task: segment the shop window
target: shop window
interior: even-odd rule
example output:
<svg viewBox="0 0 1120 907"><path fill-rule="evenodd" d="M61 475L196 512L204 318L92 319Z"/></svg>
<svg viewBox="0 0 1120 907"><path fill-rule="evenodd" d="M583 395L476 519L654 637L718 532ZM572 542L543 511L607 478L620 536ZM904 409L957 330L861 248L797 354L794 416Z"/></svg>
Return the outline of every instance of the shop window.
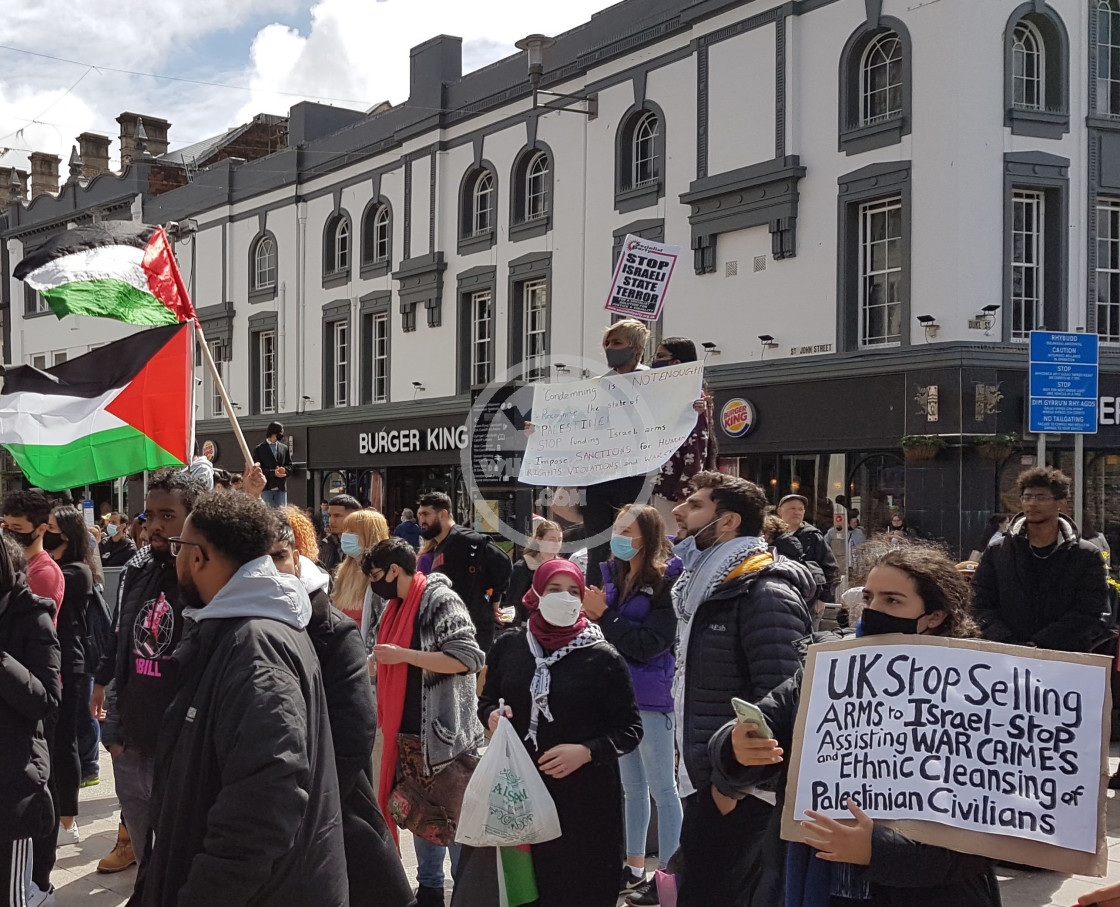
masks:
<svg viewBox="0 0 1120 907"><path fill-rule="evenodd" d="M908 31L900 21L881 16L874 28L866 23L850 37L841 54L839 81L840 99L839 149L849 155L899 143L903 136L911 133L912 104L911 45Z"/></svg>
<svg viewBox="0 0 1120 907"><path fill-rule="evenodd" d="M1031 1L1018 7L1011 15L1005 33L1005 124L1011 128L1013 134L1058 139L1069 131L1069 57L1068 36L1060 16L1052 8Z"/></svg>

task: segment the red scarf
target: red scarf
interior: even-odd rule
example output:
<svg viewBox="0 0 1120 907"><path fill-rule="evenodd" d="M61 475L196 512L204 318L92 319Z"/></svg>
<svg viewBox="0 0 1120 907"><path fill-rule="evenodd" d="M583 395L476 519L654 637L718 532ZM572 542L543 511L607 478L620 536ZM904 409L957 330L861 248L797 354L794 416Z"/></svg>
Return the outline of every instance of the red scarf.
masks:
<svg viewBox="0 0 1120 907"><path fill-rule="evenodd" d="M539 610L540 596L552 578L561 573L570 575L576 580L580 590L579 596L582 601L586 587L583 574L576 565L566 559L554 559L544 563L535 571L531 587L523 599L523 604L530 613L529 626L534 636L543 648L548 651L556 651L567 645L589 626L590 622L582 612L572 627L556 627L545 620Z"/></svg>
<svg viewBox="0 0 1120 907"><path fill-rule="evenodd" d="M378 722L383 738L383 752L379 776L378 801L399 849L398 828L389 816L388 803L394 785L398 756L397 736L402 722L409 666L405 663L390 665L377 663L377 698ZM420 603L426 584L426 576L422 573L416 573L406 599L393 599L387 604L377 635L377 644L391 644L410 649Z"/></svg>

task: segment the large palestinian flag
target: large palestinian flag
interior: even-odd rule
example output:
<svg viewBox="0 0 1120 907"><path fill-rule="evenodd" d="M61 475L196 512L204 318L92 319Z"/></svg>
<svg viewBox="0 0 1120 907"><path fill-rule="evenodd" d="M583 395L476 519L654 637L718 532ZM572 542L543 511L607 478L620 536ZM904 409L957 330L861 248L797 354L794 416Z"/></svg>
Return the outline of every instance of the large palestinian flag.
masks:
<svg viewBox="0 0 1120 907"><path fill-rule="evenodd" d="M39 291L59 318L69 314L106 317L138 325L172 324L193 319L196 315L163 228L128 222L109 222L79 227L57 234L24 258L14 270L13 275Z"/></svg>
<svg viewBox="0 0 1120 907"><path fill-rule="evenodd" d="M190 324L158 327L96 349L87 354L45 371L26 366L4 368L0 405L0 443L10 451L31 483L49 491L72 488L169 465L189 463L193 424L193 334Z"/></svg>

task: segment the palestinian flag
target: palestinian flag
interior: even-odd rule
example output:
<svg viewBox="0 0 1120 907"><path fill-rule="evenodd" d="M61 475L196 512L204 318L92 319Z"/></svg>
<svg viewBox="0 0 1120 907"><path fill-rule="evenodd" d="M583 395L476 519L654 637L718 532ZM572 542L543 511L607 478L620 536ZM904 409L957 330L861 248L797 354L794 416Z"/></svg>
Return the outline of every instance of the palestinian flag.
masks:
<svg viewBox="0 0 1120 907"><path fill-rule="evenodd" d="M0 398L0 444L9 450L31 483L49 491L68 489L161 467L189 463L193 429L193 327L184 323L152 329L102 347L45 371L26 366L5 368Z"/></svg>
<svg viewBox="0 0 1120 907"><path fill-rule="evenodd" d="M500 907L517 907L535 902L539 897L533 865L530 846L526 845L497 847L499 902Z"/></svg>
<svg viewBox="0 0 1120 907"><path fill-rule="evenodd" d="M105 317L140 325L173 324L194 319L196 315L163 228L128 222L110 221L68 230L54 236L20 262L12 274L41 293L59 319L69 314Z"/></svg>

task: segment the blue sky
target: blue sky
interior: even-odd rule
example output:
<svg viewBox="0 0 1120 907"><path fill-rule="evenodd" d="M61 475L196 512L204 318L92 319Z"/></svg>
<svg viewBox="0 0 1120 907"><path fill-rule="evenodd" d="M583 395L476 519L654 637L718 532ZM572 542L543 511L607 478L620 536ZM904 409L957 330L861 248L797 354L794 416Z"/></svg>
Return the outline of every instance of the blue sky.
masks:
<svg viewBox="0 0 1120 907"><path fill-rule="evenodd" d="M574 0L544 5L505 0L465 3L460 0L201 0L86 0L81 6L61 0L37 0L6 11L0 44L17 50L0 49L0 165L25 167L28 153L36 149L60 155L64 167L76 135L87 130L111 136L110 157L118 157L116 115L127 110L170 120L172 149L217 134L259 112L282 113L303 97L346 99L344 106L368 107L385 100L400 102L408 95L408 49L440 32L463 37L465 69L477 68L514 52L513 41L531 32L556 34L583 23L608 0ZM105 67L224 83L238 89L191 84L109 71ZM20 50L79 62L60 62Z"/></svg>

